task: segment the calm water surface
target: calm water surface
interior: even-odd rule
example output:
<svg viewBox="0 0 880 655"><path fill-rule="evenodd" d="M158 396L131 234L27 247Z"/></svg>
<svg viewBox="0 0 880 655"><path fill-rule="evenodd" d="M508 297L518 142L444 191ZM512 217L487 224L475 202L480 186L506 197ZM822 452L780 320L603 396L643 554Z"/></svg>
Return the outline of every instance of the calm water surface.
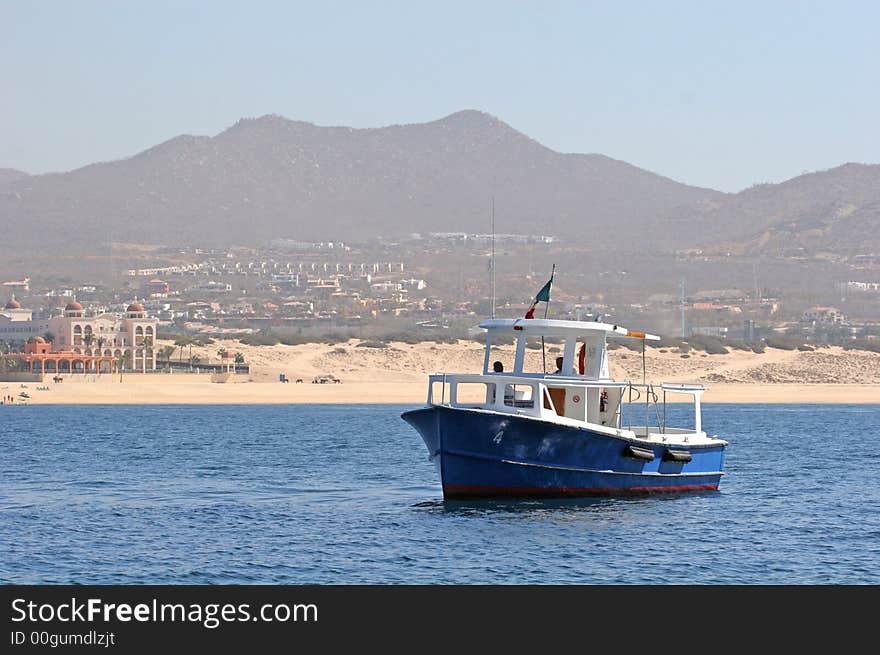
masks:
<svg viewBox="0 0 880 655"><path fill-rule="evenodd" d="M0 581L18 583L774 583L880 583L880 406L704 405L704 427L730 441L721 492L628 499L445 502L420 437L398 417L409 406L228 406L0 407Z"/></svg>

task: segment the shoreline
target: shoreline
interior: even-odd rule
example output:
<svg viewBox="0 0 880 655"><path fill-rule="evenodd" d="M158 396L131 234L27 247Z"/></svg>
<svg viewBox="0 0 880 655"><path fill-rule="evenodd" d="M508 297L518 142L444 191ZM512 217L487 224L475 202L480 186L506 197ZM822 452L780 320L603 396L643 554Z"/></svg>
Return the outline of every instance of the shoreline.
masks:
<svg viewBox="0 0 880 655"><path fill-rule="evenodd" d="M217 362L216 350L222 347L233 353L240 351L250 367L249 373L232 375L225 381L211 382L212 375L183 372L132 373L99 375L65 374L61 383L46 375L41 382L0 382L0 397L27 392L29 404L82 405L145 404L164 405L285 404L394 404L422 406L426 403L428 375L440 371L482 371L485 348L477 342L407 344L392 342L383 347L363 347L359 339L340 344L305 344L294 346L247 346L231 340L219 340L210 346L192 349L206 362ZM648 380L657 385L662 382L703 383L707 388L703 403L741 403L880 404L880 353L844 350L836 346L813 351L767 349L764 353L733 351L726 354L684 353L671 349L650 350L646 358ZM618 380L642 380L642 354L619 348L611 354L611 377ZM526 351L528 371L542 370L541 351ZM514 347L505 345L493 350L493 357L512 362ZM313 379L332 373L343 383L313 384ZM668 395L667 402L688 401L689 396ZM283 374L290 382L278 382Z"/></svg>
<svg viewBox="0 0 880 655"><path fill-rule="evenodd" d="M427 395L427 381L357 381L338 384L325 384L240 381L213 384L205 375L183 375L167 376L127 374L121 383L117 379L81 380L66 379L63 384L0 382L0 394L17 396L22 392L29 393L28 405L192 405L273 404L385 404L425 405ZM703 397L703 404L880 404L880 384L789 383L707 383L708 390ZM690 402L689 397L676 398L677 394L669 394L667 402Z"/></svg>

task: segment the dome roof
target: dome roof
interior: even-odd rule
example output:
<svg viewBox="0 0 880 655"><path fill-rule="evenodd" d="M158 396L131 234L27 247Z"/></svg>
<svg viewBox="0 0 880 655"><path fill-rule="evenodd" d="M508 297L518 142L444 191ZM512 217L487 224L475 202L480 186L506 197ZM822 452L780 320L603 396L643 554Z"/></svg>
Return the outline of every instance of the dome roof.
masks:
<svg viewBox="0 0 880 655"><path fill-rule="evenodd" d="M6 309L20 309L21 307L20 303L13 298L6 303L5 308Z"/></svg>
<svg viewBox="0 0 880 655"><path fill-rule="evenodd" d="M143 305L135 302L129 305L126 311L129 312L144 312L145 310Z"/></svg>
<svg viewBox="0 0 880 655"><path fill-rule="evenodd" d="M33 338L33 343L46 343L45 339L44 338L40 336L37 336Z"/></svg>
<svg viewBox="0 0 880 655"><path fill-rule="evenodd" d="M76 301L72 301L65 306L65 311L82 311L83 307L80 303Z"/></svg>

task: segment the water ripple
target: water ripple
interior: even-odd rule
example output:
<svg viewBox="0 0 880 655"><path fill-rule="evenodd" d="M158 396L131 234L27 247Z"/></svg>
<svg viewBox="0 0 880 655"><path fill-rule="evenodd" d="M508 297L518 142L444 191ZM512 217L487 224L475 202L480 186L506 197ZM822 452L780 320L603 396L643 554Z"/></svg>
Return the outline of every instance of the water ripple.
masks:
<svg viewBox="0 0 880 655"><path fill-rule="evenodd" d="M0 583L226 583L243 584L328 583L416 583L877 584L880 580L880 526L876 435L880 426L880 406L737 405L704 406L704 424L731 442L721 492L641 498L444 501L419 437L398 417L404 406L269 406L265 407L19 407L11 424L0 408L0 524Z"/></svg>

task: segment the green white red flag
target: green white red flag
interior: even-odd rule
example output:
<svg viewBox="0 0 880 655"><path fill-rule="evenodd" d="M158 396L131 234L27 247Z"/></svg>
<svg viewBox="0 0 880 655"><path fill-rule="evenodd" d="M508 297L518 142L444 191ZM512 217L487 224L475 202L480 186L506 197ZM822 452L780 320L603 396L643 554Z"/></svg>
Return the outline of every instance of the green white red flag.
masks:
<svg viewBox="0 0 880 655"><path fill-rule="evenodd" d="M550 303L550 295L553 279L552 274L551 277L536 295L534 300L524 318L529 319L533 319L536 306L540 302Z"/></svg>

